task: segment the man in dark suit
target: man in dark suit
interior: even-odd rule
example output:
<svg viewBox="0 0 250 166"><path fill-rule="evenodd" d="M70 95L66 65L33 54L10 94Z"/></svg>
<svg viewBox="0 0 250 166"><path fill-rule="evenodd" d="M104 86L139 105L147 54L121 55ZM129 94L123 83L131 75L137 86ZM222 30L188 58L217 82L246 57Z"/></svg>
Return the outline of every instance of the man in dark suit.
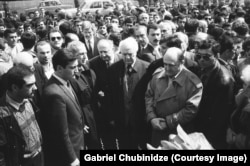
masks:
<svg viewBox="0 0 250 166"><path fill-rule="evenodd" d="M68 80L72 79L78 71L77 67L78 65L77 57L67 50L63 49L57 51L52 60L55 72L49 80L45 89L44 89L42 98L43 100L43 107L41 119L42 123L42 131L44 139L44 145L45 165L75 166L79 166L80 149L84 149L84 117L80 105L76 96Z"/></svg>
<svg viewBox="0 0 250 166"><path fill-rule="evenodd" d="M107 149L115 149L115 143L112 130L108 119L109 119L108 115L109 110L108 108L109 102L109 98L107 97L110 92L110 88L111 88L108 83L108 71L109 67L113 65L114 63L118 61L118 57L115 54L114 49L114 45L112 41L107 39L101 39L98 43L97 47L98 47L99 54L100 55L95 57L89 61L89 67L95 72L96 76L95 92L97 93L97 99L100 104L100 107L98 112L96 115L96 120L98 132L104 144L104 148Z"/></svg>
<svg viewBox="0 0 250 166"><path fill-rule="evenodd" d="M150 63L162 57L160 51L159 43L160 37L160 31L159 27L155 26L151 26L150 29L146 29L148 28L142 25L139 25L135 30L135 36L137 41L139 45L138 58L139 58ZM159 36L155 38L151 37L152 41L152 43L155 43L155 47L150 43L147 35L152 36L152 33L157 33ZM147 33L148 30L148 35ZM157 36L156 34L155 36Z"/></svg>
<svg viewBox="0 0 250 166"><path fill-rule="evenodd" d="M119 149L138 149L138 141L136 133L136 122L137 120L135 115L137 110L134 109L134 105L132 103L132 96L134 95L134 91L135 87L139 81L146 71L147 67L148 67L148 63L137 58L136 59L136 55L138 50L138 46L135 39L130 37L120 42L119 46L122 56L123 60L121 60L110 67L110 71L109 75L111 95L109 98L111 99L110 108L111 112L110 117L115 127L116 135L118 139L119 143Z"/></svg>
<svg viewBox="0 0 250 166"><path fill-rule="evenodd" d="M72 41L67 45L67 49L76 55L79 55L78 64L78 71L79 71L75 76L75 78L70 80L72 87L75 91L78 98L85 117L86 123L89 128L89 132L85 134L85 144L87 148L87 149L91 150L96 149L101 149L101 147L100 140L98 136L96 124L95 115L98 110L97 107L97 103L95 91L94 87L95 85L96 80L96 76L93 70L90 69L86 63L88 59L87 55L87 51L84 44L80 41Z"/></svg>
<svg viewBox="0 0 250 166"><path fill-rule="evenodd" d="M88 58L91 59L96 56L98 55L97 44L100 39L101 38L99 38L95 36L94 35L94 28L90 21L83 21L82 26L82 35L84 35L80 37L80 41L81 41L85 44L87 51Z"/></svg>
<svg viewBox="0 0 250 166"><path fill-rule="evenodd" d="M214 54L212 50L212 45L208 42L203 42L200 46L196 55L199 67L201 68L201 72L198 74L203 84L204 89L198 113L196 118L196 122L195 126L197 131L202 132L215 149L226 149L226 134L227 126L229 122L229 117L232 112L234 108L234 80L229 70L225 67L219 63L218 59L216 59Z"/></svg>

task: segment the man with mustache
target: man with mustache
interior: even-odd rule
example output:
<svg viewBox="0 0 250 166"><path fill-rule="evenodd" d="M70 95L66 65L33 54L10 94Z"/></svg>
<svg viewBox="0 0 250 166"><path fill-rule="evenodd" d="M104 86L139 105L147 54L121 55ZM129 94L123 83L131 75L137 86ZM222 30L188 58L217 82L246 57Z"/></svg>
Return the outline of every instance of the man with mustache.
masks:
<svg viewBox="0 0 250 166"><path fill-rule="evenodd" d="M42 143L42 137L40 129L36 119L36 114L38 110L31 98L34 96L34 93L37 88L35 84L36 82L34 71L29 67L23 64L19 64L11 68L7 73L7 91L4 96L0 100L0 136L0 157L1 165L5 165L12 166L18 165L27 166L31 165L38 166L43 166L43 154L41 145Z"/></svg>
<svg viewBox="0 0 250 166"><path fill-rule="evenodd" d="M139 48L138 57L139 58L150 63L156 60L156 59L160 59L162 56L160 52L160 47L161 31L159 26L155 24L153 24L146 27L140 24L135 30L135 35L136 39L139 44Z"/></svg>
<svg viewBox="0 0 250 166"><path fill-rule="evenodd" d="M161 58L162 56L160 52L160 43L161 35L161 31L160 27L156 24L151 24L153 25L149 25L147 31L149 42L151 46L152 46L154 50L153 52L155 60Z"/></svg>

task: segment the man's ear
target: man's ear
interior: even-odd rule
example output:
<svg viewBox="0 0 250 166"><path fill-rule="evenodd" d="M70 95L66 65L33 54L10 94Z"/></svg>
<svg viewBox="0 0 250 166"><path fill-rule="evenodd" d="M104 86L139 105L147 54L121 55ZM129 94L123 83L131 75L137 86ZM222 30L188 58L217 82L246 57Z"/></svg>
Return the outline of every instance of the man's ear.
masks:
<svg viewBox="0 0 250 166"><path fill-rule="evenodd" d="M14 92L18 91L19 89L19 87L17 85L13 84L11 86L11 91Z"/></svg>
<svg viewBox="0 0 250 166"><path fill-rule="evenodd" d="M57 65L56 70L57 72L61 72L64 68L60 65Z"/></svg>

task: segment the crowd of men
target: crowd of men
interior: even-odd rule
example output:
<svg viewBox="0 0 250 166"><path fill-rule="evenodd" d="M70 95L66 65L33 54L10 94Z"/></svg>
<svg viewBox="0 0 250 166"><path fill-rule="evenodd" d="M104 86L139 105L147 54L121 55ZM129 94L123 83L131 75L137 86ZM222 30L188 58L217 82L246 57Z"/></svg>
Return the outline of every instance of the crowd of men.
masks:
<svg viewBox="0 0 250 166"><path fill-rule="evenodd" d="M250 48L248 4L241 6L237 0L233 0L230 4L225 4L225 0L219 0L218 4L195 6L191 0L185 6L173 0L171 8L163 2L156 3L154 9L147 6L132 8L128 2L122 10L117 6L111 14L101 15L97 10L94 16L90 13L83 14L79 12L73 17L58 8L56 16L41 9L27 16L14 13L0 20L0 165L15 166L41 166L46 165L75 166L79 165L80 150L97 149L101 150L116 149L129 149L133 150L146 149L146 142L156 147L160 145L161 140L167 140L170 134L175 134L177 125L181 125L187 133L196 132L202 132L214 149L250 149Z"/></svg>

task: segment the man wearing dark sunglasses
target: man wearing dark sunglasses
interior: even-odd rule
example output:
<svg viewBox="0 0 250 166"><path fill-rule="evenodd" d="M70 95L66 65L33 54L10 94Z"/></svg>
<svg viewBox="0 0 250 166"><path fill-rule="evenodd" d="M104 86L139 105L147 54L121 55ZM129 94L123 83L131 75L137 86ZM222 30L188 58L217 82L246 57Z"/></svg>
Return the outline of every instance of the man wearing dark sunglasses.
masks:
<svg viewBox="0 0 250 166"><path fill-rule="evenodd" d="M224 66L220 64L213 51L213 44L207 41L203 41L197 50L196 59L201 70L200 77L204 87L202 98L196 121L195 127L197 131L204 133L206 137L215 149L226 149L226 131L230 113L234 107L233 93L234 87L234 80L229 70Z"/></svg>
<svg viewBox="0 0 250 166"><path fill-rule="evenodd" d="M52 50L52 55L54 55L57 50L61 49L64 42L63 36L61 32L62 31L60 31L56 29L52 29L48 34L49 43L51 44Z"/></svg>

